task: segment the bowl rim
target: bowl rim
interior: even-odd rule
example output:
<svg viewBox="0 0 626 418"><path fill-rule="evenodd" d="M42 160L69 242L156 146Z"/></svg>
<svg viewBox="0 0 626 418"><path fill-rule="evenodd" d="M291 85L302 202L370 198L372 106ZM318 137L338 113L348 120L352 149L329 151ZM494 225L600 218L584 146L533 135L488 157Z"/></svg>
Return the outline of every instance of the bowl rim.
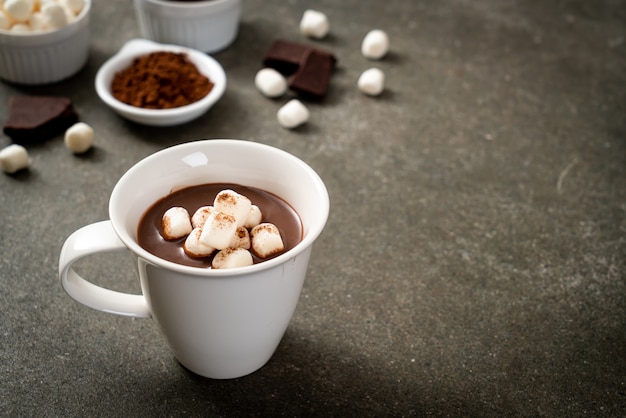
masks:
<svg viewBox="0 0 626 418"><path fill-rule="evenodd" d="M92 6L92 0L84 0L84 5L80 12L73 21L63 27L29 32L15 32L0 28L0 40L21 40L34 42L38 40L44 40L48 42L52 42L60 38L64 37L66 33L71 32L73 33L74 29L79 26L87 20Z"/></svg>
<svg viewBox="0 0 626 418"><path fill-rule="evenodd" d="M131 115L145 119L157 119L167 117L175 117L200 111L205 108L207 109L221 98L225 90L227 81L223 67L212 57L198 50L178 45L158 43L150 40L137 38L127 41L118 52L109 58L98 70L95 79L95 86L97 94L105 104L122 113ZM210 92L200 100L183 106L166 109L148 109L126 104L115 98L110 91L110 83L116 72L130 65L133 59L157 51L168 51L180 53L186 53L190 60L197 66L199 71L210 79L214 85ZM203 68L208 66L210 74Z"/></svg>
<svg viewBox="0 0 626 418"><path fill-rule="evenodd" d="M190 1L177 1L177 2L169 0L136 0L136 1L153 4L162 7L170 9L182 9L180 10L195 9L208 8L215 7L219 6L225 3L236 3L240 0L212 0Z"/></svg>

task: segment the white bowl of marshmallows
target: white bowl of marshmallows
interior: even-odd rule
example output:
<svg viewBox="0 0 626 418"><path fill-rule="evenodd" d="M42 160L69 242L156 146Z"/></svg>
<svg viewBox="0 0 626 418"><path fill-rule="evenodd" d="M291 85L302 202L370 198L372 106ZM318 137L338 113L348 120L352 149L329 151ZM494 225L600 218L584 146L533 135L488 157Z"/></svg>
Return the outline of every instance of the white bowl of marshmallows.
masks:
<svg viewBox="0 0 626 418"><path fill-rule="evenodd" d="M87 61L89 42L89 15L91 7L91 0L5 0L0 2L0 78L13 83L29 85L37 85L53 83L70 77L80 70Z"/></svg>

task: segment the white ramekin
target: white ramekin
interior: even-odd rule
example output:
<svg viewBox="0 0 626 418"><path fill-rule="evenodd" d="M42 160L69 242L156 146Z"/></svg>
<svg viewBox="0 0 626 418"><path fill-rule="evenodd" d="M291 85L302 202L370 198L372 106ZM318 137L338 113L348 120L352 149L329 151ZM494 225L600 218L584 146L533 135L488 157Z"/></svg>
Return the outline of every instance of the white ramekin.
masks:
<svg viewBox="0 0 626 418"><path fill-rule="evenodd" d="M241 10L241 0L170 1L166 0L134 0L135 10L142 35L147 38L157 42L184 46L209 53L217 52L229 46L234 40L238 33Z"/></svg>
<svg viewBox="0 0 626 418"><path fill-rule="evenodd" d="M222 96L226 90L227 79L223 67L212 57L200 51L185 47L176 45L159 44L149 40L141 39L133 39L125 43L118 53L113 56L102 65L96 74L95 83L96 92L102 101L122 117L137 123L152 126L172 126L182 124L198 118L208 111ZM208 77L215 84L207 96L193 103L180 107L165 109L147 109L128 105L116 99L111 92L111 85L115 74L130 66L134 59L152 52L165 51L180 53L185 53L202 74Z"/></svg>
<svg viewBox="0 0 626 418"><path fill-rule="evenodd" d="M73 22L59 29L41 32L25 33L15 33L0 29L0 78L13 83L29 85L36 85L52 83L68 78L78 72L86 63L89 52L89 17L91 6L91 0L86 0L83 9Z"/></svg>

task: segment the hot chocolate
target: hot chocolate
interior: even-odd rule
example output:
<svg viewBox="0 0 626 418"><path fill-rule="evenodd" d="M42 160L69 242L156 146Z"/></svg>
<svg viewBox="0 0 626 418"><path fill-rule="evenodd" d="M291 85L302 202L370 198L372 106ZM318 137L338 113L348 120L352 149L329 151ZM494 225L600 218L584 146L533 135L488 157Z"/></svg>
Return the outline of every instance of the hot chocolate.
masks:
<svg viewBox="0 0 626 418"><path fill-rule="evenodd" d="M149 252L159 257L176 263L194 267L210 268L212 257L189 257L182 248L186 238L167 240L163 238L162 219L164 212L173 207L182 207L192 214L199 208L211 204L219 192L226 189L230 189L247 197L255 205L259 207L263 216L263 222L273 223L279 230L285 247L284 251L267 258L263 259L253 255L253 260L255 264L277 256L292 248L302 240L303 229L300 217L290 205L276 195L253 187L224 183L212 183L188 187L175 191L156 202L145 212L140 221L137 234L138 243Z"/></svg>

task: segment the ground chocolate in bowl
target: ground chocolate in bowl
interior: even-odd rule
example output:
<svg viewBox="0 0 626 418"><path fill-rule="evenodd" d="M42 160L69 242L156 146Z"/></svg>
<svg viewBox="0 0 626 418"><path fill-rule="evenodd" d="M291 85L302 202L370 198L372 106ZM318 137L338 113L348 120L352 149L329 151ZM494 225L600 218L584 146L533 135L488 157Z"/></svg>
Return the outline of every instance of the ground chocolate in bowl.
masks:
<svg viewBox="0 0 626 418"><path fill-rule="evenodd" d="M192 267L210 268L212 257L196 258L188 256L183 249L185 238L174 240L165 240L162 235L162 215L170 208L176 206L185 207L191 216L199 207L212 205L216 195L222 190L230 189L247 197L252 203L260 208L263 216L262 222L270 222L277 226L280 232L285 248L282 252L266 259L261 259L253 255L253 260L255 264L277 256L293 248L303 239L303 229L300 217L294 209L284 200L269 192L257 188L227 183L210 183L188 187L175 191L156 202L143 215L138 226L137 237L139 245L151 253L163 259Z"/></svg>

